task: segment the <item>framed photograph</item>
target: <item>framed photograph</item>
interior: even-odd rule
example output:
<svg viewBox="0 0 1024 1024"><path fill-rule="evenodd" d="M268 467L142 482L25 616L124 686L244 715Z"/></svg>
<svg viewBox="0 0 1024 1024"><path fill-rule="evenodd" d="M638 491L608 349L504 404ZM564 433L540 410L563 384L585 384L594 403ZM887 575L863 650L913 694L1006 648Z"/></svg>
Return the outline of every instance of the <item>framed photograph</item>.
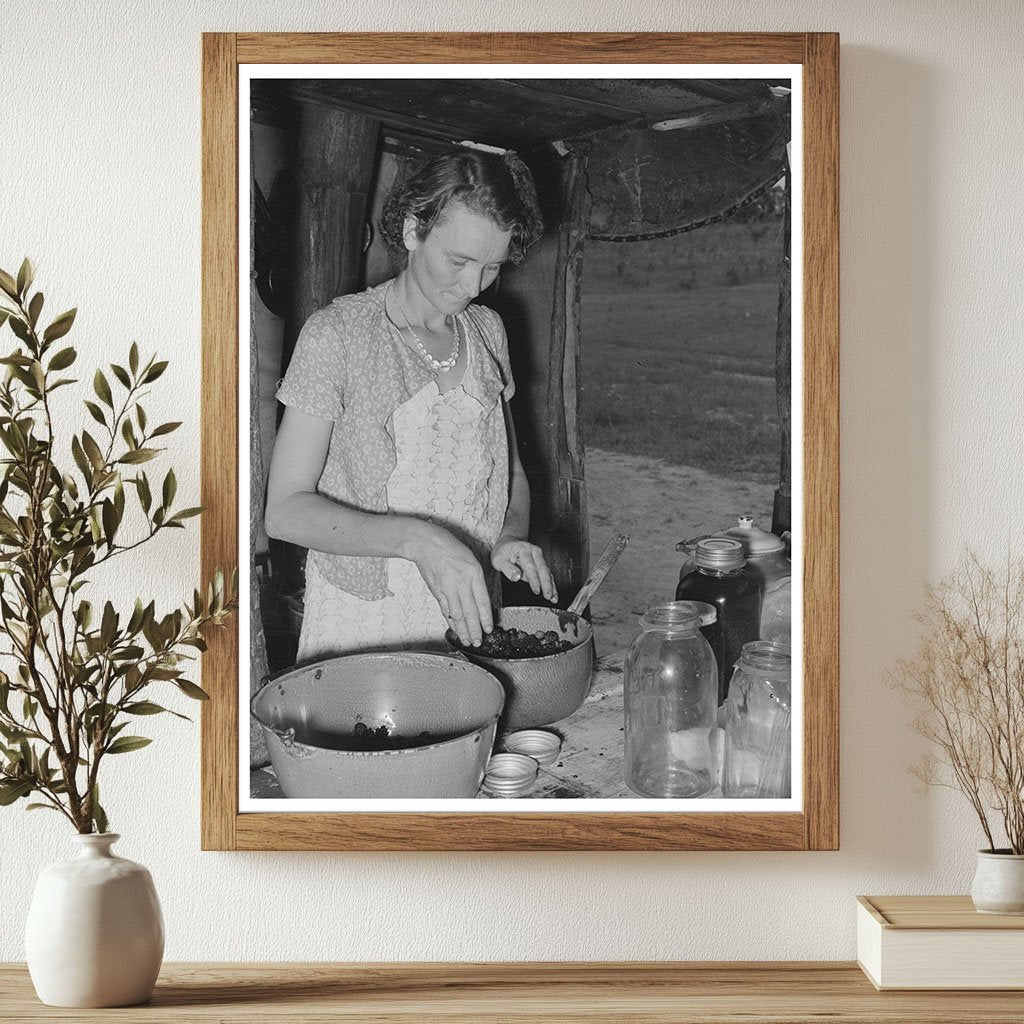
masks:
<svg viewBox="0 0 1024 1024"><path fill-rule="evenodd" d="M203 659L202 847L229 850L829 850L838 848L838 37L834 34L530 34L208 34L203 36L202 571L238 564L242 591L236 629L214 639Z"/></svg>

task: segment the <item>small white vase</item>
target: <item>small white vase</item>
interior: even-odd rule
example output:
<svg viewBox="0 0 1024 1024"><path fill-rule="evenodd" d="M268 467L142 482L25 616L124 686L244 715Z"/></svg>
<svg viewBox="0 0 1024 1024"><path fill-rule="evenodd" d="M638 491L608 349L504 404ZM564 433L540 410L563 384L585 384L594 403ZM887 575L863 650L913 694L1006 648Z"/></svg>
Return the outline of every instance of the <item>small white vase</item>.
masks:
<svg viewBox="0 0 1024 1024"><path fill-rule="evenodd" d="M26 960L39 1000L48 1005L70 1007L110 1007L136 1005L151 997L163 958L164 935L162 914L151 876L145 867L114 855L110 848L120 837L114 833L73 836L82 848L78 856L43 869L38 879L26 923Z"/></svg>
<svg viewBox="0 0 1024 1024"><path fill-rule="evenodd" d="M982 913L1024 915L1024 854L1014 854L1007 850L994 851L979 851L977 869L972 885L971 894L976 910Z"/></svg>

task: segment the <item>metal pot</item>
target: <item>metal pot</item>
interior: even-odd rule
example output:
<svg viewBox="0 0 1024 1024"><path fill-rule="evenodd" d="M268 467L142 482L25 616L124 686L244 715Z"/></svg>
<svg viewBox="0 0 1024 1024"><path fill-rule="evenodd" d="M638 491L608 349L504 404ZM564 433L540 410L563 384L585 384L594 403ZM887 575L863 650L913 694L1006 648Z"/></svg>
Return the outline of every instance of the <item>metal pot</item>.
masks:
<svg viewBox="0 0 1024 1024"><path fill-rule="evenodd" d="M464 659L441 654L399 652L348 655L299 667L266 683L251 700L251 712L263 728L275 773L286 797L321 798L473 798L479 790L504 702L502 687L490 673ZM385 726L394 737L408 738L410 745L399 749L365 750L347 749L359 723L372 730Z"/></svg>
<svg viewBox="0 0 1024 1024"><path fill-rule="evenodd" d="M593 631L590 623L577 614L543 607L513 606L497 610L495 624L502 628L516 628L531 633L554 631L575 644L571 649L544 657L508 659L487 657L474 648L459 645L457 637L450 631L446 635L450 644L467 658L491 672L501 681L506 693L505 711L501 723L502 729L510 731L547 725L567 717L581 706L590 689L594 655Z"/></svg>

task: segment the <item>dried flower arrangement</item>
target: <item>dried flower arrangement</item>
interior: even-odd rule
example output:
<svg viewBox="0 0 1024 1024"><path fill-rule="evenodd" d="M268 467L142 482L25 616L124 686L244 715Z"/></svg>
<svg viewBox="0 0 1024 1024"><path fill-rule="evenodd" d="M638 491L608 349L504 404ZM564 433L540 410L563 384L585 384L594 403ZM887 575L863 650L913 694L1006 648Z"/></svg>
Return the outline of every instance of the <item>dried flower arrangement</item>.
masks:
<svg viewBox="0 0 1024 1024"><path fill-rule="evenodd" d="M975 810L992 853L1002 830L1009 848L1005 852L1024 855L1024 561L1008 558L1004 573L985 567L972 552L961 566L927 589L923 611L915 616L924 628L915 657L898 662L894 681L918 710L912 727L939 747L939 755L930 754L910 770L926 784L960 789Z"/></svg>

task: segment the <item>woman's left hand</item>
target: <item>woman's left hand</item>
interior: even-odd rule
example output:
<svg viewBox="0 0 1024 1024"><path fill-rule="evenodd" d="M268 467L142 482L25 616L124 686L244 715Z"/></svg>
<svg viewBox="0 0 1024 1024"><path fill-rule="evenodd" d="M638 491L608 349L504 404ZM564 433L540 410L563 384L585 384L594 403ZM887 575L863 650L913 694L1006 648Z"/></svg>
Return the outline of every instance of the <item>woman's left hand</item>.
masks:
<svg viewBox="0 0 1024 1024"><path fill-rule="evenodd" d="M513 539L499 539L493 548L491 554L491 565L514 583L524 578L535 595L542 594L550 602L554 603L558 601L558 594L549 568L546 563L541 548L525 540Z"/></svg>

